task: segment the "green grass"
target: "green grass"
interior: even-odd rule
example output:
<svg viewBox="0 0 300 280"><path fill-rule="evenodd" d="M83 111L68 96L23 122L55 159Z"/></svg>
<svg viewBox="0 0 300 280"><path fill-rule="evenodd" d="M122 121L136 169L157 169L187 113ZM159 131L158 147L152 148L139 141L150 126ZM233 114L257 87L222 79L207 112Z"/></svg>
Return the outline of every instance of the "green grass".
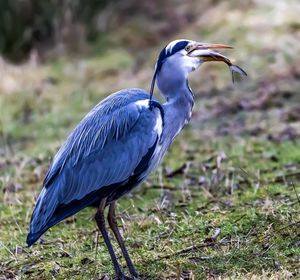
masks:
<svg viewBox="0 0 300 280"><path fill-rule="evenodd" d="M120 199L119 210L127 246L138 269L146 279L174 279L178 277L195 277L199 279L211 276L248 274L259 275L263 272L269 275L283 271L287 271L296 277L299 272L299 217L300 203L295 195L299 190L299 182L296 177L285 182L281 173L289 174L283 167L294 160L294 155L291 151L300 149L300 142L288 142L277 144L249 138L246 142L228 137L198 144L188 129L174 145L167 157L163 166L132 196ZM49 230L44 236L45 244L37 244L30 248L25 247L25 239L35 196L39 191L40 179L32 177L38 168L44 168L48 161L42 151L43 157L28 159L16 156L11 163L6 163L4 174L22 185L21 189L14 192L6 191L2 197L0 206L1 222L1 267L6 278L10 275L19 276L23 279L67 279L97 279L104 275L112 275L113 271L107 251L101 237L96 254L97 231L93 218L94 209L86 209L75 216ZM181 166L183 162L188 162L188 167L183 173L166 178L171 171ZM216 164L221 151L231 155L218 166ZM268 154L280 155L285 154L277 163L270 162ZM263 167L264 172L259 175L259 180L254 174ZM190 145L182 150L185 140L190 139ZM212 238L213 233L220 228L220 233L216 238ZM290 151L290 158L286 151ZM202 161L197 158L201 155ZM290 182L294 183L294 189Z"/></svg>

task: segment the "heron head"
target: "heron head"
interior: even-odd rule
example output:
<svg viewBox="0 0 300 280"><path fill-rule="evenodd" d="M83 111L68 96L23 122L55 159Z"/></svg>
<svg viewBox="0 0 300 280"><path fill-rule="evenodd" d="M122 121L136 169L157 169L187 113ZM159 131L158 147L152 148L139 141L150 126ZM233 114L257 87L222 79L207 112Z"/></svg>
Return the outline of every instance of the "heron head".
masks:
<svg viewBox="0 0 300 280"><path fill-rule="evenodd" d="M175 70L180 71L187 75L189 73L197 69L203 62L210 61L222 61L231 64L230 59L215 50L222 49L232 49L232 47L227 45L221 44L201 43L184 39L171 41L161 52L157 60L156 69L158 73L165 66L169 68L173 68Z"/></svg>
<svg viewBox="0 0 300 280"><path fill-rule="evenodd" d="M151 95L153 91L155 82L157 80L159 89L161 89L172 86L178 88L179 84L182 80L186 80L189 73L195 70L203 63L209 61L218 61L225 62L231 69L232 73L237 72L243 75L247 74L239 67L231 63L230 59L218 52L218 49L232 49L232 47L224 44L202 43L184 39L171 41L160 53L157 62L151 88Z"/></svg>

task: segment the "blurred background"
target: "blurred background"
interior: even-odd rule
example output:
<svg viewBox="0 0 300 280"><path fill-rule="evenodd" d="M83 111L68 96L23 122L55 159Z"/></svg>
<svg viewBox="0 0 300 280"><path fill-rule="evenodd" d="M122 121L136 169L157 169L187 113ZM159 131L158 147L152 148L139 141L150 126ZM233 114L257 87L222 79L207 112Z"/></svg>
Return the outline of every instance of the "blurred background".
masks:
<svg viewBox="0 0 300 280"><path fill-rule="evenodd" d="M88 111L104 97L122 88L137 87L149 89L155 63L160 50L171 40L185 38L197 41L234 45L235 49L223 53L248 72L248 76L232 85L230 72L225 64L214 63L206 64L190 75L190 85L194 92L196 101L192 120L177 140L157 174L151 178L146 186L175 184L181 192L170 196L167 188L153 196L144 209L144 213L126 207L126 201L122 204L123 214L132 211L139 217L167 197L170 201L167 208L191 200L196 205L209 205L197 198L197 193L209 201L212 211L220 199L232 200L230 205L235 205L235 201L248 201L250 204L272 195L277 198L282 194L295 201L294 191L284 178L291 173L297 188L300 153L300 10L300 0L253 0L237 1L201 0L128 1L88 0L0 0L0 244L0 256L7 261L6 275L23 275L15 261L17 255L26 264L28 251L22 251L31 212L49 163L69 132ZM284 242L282 248L274 246L267 252L274 255L281 251L283 266L292 271L297 265L286 256L299 256L299 244L297 253L285 252L289 246ZM232 265L232 270L259 271L274 266L272 261L256 262L247 253L253 267L242 264L238 267L226 259L226 267ZM240 198L250 190L257 195L260 180L274 183L276 187L266 190L250 201ZM184 185L173 176L184 173L186 166L190 168L188 173L196 175L194 179L185 178ZM277 221L279 225L292 220L294 216L281 214ZM222 273L227 272L226 268L215 269L216 262L207 261L205 265ZM172 269L168 269L160 279L172 279ZM241 190L238 197L231 196ZM263 208L259 203L252 207ZM286 212L294 213L292 207ZM237 248L232 255L238 255ZM169 181L163 181L167 175ZM266 230L262 224L262 233Z"/></svg>
<svg viewBox="0 0 300 280"><path fill-rule="evenodd" d="M222 114L224 110L231 113L240 109L246 110L278 108L282 94L287 101L299 87L299 36L300 31L299 12L299 4L297 0L281 1L230 1L205 0L200 2L191 0L183 2L174 0L143 2L135 1L100 1L62 0L37 1L33 0L16 0L0 2L0 83L1 127L2 142L11 145L16 143L29 145L42 128L43 137L38 136L35 141L39 142L59 140L64 133L60 129L71 127L89 108L103 97L121 88L132 87L149 88L155 62L160 49L171 40L178 38L186 38L198 41L223 43L233 45L236 49L225 54L232 58L248 72L249 78L233 87L230 81L230 74L225 65L213 64L204 65L203 70L191 75L191 83L197 98L217 96L208 101L204 100L196 109L194 123ZM251 120L255 127L241 127L237 124L239 130L268 130L270 127L264 111L264 123ZM300 115L300 110L292 99L293 106L291 113L280 109L280 118L292 118L295 123ZM298 125L292 123L290 132L298 135ZM271 115L277 127L281 125L278 121L279 115ZM285 126L275 133L280 132Z"/></svg>

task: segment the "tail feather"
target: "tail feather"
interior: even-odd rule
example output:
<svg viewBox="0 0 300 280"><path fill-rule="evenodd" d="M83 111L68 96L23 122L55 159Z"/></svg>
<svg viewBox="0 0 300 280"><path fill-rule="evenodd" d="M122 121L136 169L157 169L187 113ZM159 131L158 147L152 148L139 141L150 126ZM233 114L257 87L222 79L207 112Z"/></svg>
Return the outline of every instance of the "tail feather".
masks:
<svg viewBox="0 0 300 280"><path fill-rule="evenodd" d="M108 194L105 193L106 189L105 188L92 193L87 195L83 198L79 200L74 200L66 204L61 204L54 198L58 197L55 194L51 193L49 189L43 190L40 195L37 201L36 206L32 215L30 227L30 231L27 237L27 243L29 247L38 240L40 236L44 233L51 227L58 223L64 219L69 217L73 215L84 208L92 205L96 203L98 206L100 199Z"/></svg>
<svg viewBox="0 0 300 280"><path fill-rule="evenodd" d="M37 200L36 205L31 218L30 226L30 230L26 241L29 247L35 242L36 242L41 235L50 227L49 223L58 205L57 195L53 191L54 188L46 188L44 187L39 196Z"/></svg>
<svg viewBox="0 0 300 280"><path fill-rule="evenodd" d="M45 230L34 233L29 232L27 236L26 242L29 247L35 243L40 237L48 228L46 229Z"/></svg>

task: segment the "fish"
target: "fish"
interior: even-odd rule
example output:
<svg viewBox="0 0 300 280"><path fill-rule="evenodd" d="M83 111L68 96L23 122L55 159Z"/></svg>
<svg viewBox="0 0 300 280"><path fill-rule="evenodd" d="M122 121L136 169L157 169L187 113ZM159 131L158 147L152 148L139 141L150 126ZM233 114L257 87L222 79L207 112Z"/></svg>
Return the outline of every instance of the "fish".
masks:
<svg viewBox="0 0 300 280"><path fill-rule="evenodd" d="M201 55L201 59L202 58L204 62L209 61L221 61L227 64L230 70L232 77L232 81L234 85L235 79L234 81L234 76L236 73L242 76L247 76L247 75L246 71L241 68L240 66L233 64L231 60L227 57L224 55L223 55L217 51L211 51L210 49L209 53L205 54L206 55Z"/></svg>
<svg viewBox="0 0 300 280"><path fill-rule="evenodd" d="M232 77L232 81L233 85L235 81L234 78L234 74L237 73L242 76L247 76L247 74L240 66L233 64L229 65L228 65L231 72Z"/></svg>

